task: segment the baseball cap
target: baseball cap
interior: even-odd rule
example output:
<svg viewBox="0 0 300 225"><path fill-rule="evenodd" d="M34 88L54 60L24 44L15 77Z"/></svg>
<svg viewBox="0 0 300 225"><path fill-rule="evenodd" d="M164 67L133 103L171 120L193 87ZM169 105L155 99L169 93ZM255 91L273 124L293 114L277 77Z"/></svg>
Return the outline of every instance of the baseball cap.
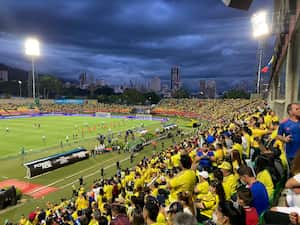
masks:
<svg viewBox="0 0 300 225"><path fill-rule="evenodd" d="M203 171L199 172L199 175L205 179L206 179L210 176L209 175L207 171Z"/></svg>
<svg viewBox="0 0 300 225"><path fill-rule="evenodd" d="M183 205L179 202L174 202L169 206L168 213L174 213L183 212Z"/></svg>
<svg viewBox="0 0 300 225"><path fill-rule="evenodd" d="M217 167L220 169L231 170L232 168L231 164L229 162L225 161L220 165Z"/></svg>

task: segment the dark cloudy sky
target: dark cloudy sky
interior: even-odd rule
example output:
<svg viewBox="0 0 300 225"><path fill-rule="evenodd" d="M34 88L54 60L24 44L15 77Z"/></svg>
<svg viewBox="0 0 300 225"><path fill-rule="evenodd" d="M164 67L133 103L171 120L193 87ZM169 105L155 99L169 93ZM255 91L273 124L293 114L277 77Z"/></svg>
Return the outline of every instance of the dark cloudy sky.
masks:
<svg viewBox="0 0 300 225"><path fill-rule="evenodd" d="M29 61L24 54L24 41L27 36L33 35L39 38L42 46L40 59L36 62L39 72L50 73L67 78L77 78L80 72L86 71L99 79L104 79L110 83L123 83L131 80L142 80L157 76L164 80L169 79L171 65L178 65L186 86L191 87L197 84L199 79L206 78L211 78L230 83L241 80L254 80L257 63L257 41L252 38L250 20L252 13L260 9L272 10L272 0L255 0L248 12L225 7L220 0L55 0L1 0L0 15L0 62L25 69L30 69ZM265 63L271 55L266 55L264 59ZM270 49L273 43L268 43Z"/></svg>

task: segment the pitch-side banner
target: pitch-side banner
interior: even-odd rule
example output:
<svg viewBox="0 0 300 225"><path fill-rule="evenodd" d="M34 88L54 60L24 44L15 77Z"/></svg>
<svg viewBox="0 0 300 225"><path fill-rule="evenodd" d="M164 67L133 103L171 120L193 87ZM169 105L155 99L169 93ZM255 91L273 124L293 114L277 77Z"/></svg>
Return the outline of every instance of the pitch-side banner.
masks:
<svg viewBox="0 0 300 225"><path fill-rule="evenodd" d="M53 155L51 156L26 163L24 165L27 169L27 178L31 178L38 175L60 168L69 164L71 164L88 158L89 154L87 150L83 148L78 148L64 153Z"/></svg>
<svg viewBox="0 0 300 225"><path fill-rule="evenodd" d="M76 104L80 105L84 104L85 100L83 99L55 99L54 102L56 104Z"/></svg>

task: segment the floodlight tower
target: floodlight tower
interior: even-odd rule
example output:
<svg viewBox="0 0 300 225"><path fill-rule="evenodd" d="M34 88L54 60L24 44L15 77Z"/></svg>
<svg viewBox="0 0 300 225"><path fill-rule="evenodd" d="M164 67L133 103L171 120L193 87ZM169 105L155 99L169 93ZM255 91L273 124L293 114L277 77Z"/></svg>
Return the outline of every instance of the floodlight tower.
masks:
<svg viewBox="0 0 300 225"><path fill-rule="evenodd" d="M260 94L260 90L261 72L262 61L263 51L262 45L261 43L264 38L270 33L269 27L267 23L267 12L265 11L261 11L257 13L256 13L253 15L251 20L253 29L253 37L259 40L259 61L257 79L257 94Z"/></svg>
<svg viewBox="0 0 300 225"><path fill-rule="evenodd" d="M28 38L25 42L25 51L26 55L30 56L31 57L32 67L32 73L33 85L33 89L32 91L34 102L36 97L35 88L35 66L34 62L37 57L40 56L40 45L39 41L35 38Z"/></svg>

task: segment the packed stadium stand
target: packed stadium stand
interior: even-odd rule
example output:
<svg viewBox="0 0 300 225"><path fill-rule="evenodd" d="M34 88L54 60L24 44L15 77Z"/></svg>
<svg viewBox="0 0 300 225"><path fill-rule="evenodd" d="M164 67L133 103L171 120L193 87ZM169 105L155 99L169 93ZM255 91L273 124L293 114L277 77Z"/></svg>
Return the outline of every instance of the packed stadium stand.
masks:
<svg viewBox="0 0 300 225"><path fill-rule="evenodd" d="M276 138L279 124L279 119L269 107L261 101L237 100L227 100L207 101L191 99L178 100L168 99L161 102L153 111L158 114L177 115L176 112L184 112L181 116L188 116L192 113L202 116L211 122L209 127L205 130L197 129L194 134L178 143L159 152L154 152L150 158L145 157L133 168L125 169L118 166L116 175L110 178L97 177L92 187L88 188L82 186L73 189L73 199L64 199L60 202L50 202L35 209L28 215L22 216L19 221L9 220L7 224L35 225L40 224L82 224L86 225L123 224L216 224L246 225L265 224L269 217L280 216L286 220L279 220L277 224L283 224L287 221L296 224L293 215L289 217L289 213L299 208L294 201L283 207L271 208L278 205L278 200L286 182L299 182L299 164L294 164L287 159L283 143ZM124 110L123 106L109 106L101 104L85 108L84 111L105 110L119 112ZM69 106L47 105L41 108L42 112L60 111L69 112ZM288 180L287 171L288 163L292 164L293 177ZM300 154L296 154L294 161L299 161ZM288 198L295 198L292 194L288 194Z"/></svg>
<svg viewBox="0 0 300 225"><path fill-rule="evenodd" d="M41 104L40 108L41 112L48 113L54 112L71 113L91 113L100 112L121 113L127 113L127 114L131 112L133 107L129 106L113 104L102 104L104 103L90 104L79 105L71 104L73 105L67 104L57 104L54 103L50 104Z"/></svg>
<svg viewBox="0 0 300 225"><path fill-rule="evenodd" d="M227 111L239 113L243 111L246 111L253 107L254 108L260 104L260 101L254 100L250 100L220 99L214 100L192 99L163 99L150 113L173 116L195 117L211 121L215 121L219 119L230 119L230 115L226 114Z"/></svg>
<svg viewBox="0 0 300 225"><path fill-rule="evenodd" d="M0 108L0 116L10 116L25 115L38 113L40 112L38 108L37 107L31 108L25 105L7 104L2 104Z"/></svg>

